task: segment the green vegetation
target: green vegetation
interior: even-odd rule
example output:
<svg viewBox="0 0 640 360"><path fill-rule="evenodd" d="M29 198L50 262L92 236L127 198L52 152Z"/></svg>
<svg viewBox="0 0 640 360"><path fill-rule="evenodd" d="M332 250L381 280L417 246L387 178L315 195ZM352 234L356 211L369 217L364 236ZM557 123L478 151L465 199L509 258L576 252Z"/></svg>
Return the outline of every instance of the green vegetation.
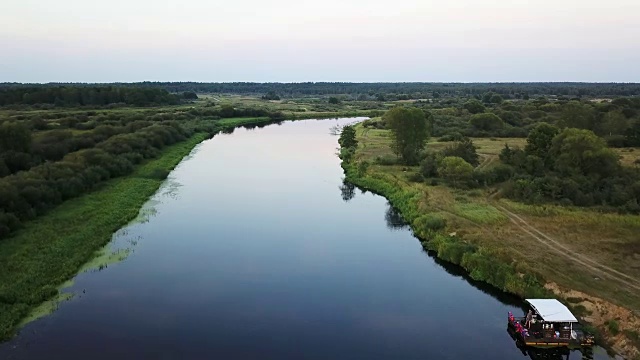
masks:
<svg viewBox="0 0 640 360"><path fill-rule="evenodd" d="M615 320L611 319L606 322L606 325L609 331L612 335L617 335L620 331L618 322Z"/></svg>
<svg viewBox="0 0 640 360"><path fill-rule="evenodd" d="M29 105L42 104L54 105L58 107L79 106L90 105L88 106L125 105L145 106L156 105L178 104L181 99L194 99L195 92L186 92L181 96L173 95L163 89L153 88L105 86L32 86L0 88L0 106L13 105Z"/></svg>
<svg viewBox="0 0 640 360"><path fill-rule="evenodd" d="M4 264L0 277L0 339L8 339L19 324L45 315L69 297L60 285L83 269L98 268L123 259L129 254L128 248L113 252L100 249L111 239L114 232L138 215L140 207L154 193L170 172L195 145L219 132L231 132L234 128L263 126L288 118L303 117L288 107L282 108L277 104L260 105L236 103L232 99L214 100L185 91L182 97L196 102L185 105L145 108L127 107L123 104L90 109L68 106L79 105L71 101L57 102L52 107L29 102L0 108L0 263ZM69 88L56 87L18 88L2 94L31 91L31 95L45 98L51 94L74 93L80 96L96 95L93 87ZM331 112L318 109L304 113L305 117L339 116L348 113L362 113L361 109L333 108ZM107 96L109 92L122 93L130 90L116 86L108 89L99 88L101 94ZM156 89L143 89L136 93L167 93ZM94 102L81 102L85 107Z"/></svg>
<svg viewBox="0 0 640 360"><path fill-rule="evenodd" d="M0 84L0 94L10 99L0 110L0 262L8 269L0 274L0 336L8 337L22 318L47 312L63 299L58 286L77 272L120 226L135 217L141 204L152 194L176 163L198 142L221 131L228 132L239 126L258 127L285 119L366 116L373 118L341 130L340 153L348 182L341 188L343 199L353 198L354 184L385 196L410 224L426 250L469 271L471 277L511 293L529 297L565 296L561 289L574 289L572 307L579 315L588 316L603 333L613 333L609 319L616 318L617 334L633 341L635 323L628 318L604 313L588 305L593 296L635 311L640 310L639 269L630 265L637 263L640 253L638 238L640 205L640 97L621 97L640 94L638 84L374 84L318 83L284 84L251 84L143 83L134 91L130 85L78 86ZM117 253L103 252L101 261L115 261L128 254L124 251ZM129 92L134 95L109 101L110 96ZM31 311L44 301L51 301L37 311Z"/></svg>
<svg viewBox="0 0 640 360"><path fill-rule="evenodd" d="M430 126L424 113L421 109L401 107L399 106L388 111L384 116L384 120L391 131L393 141L392 148L395 154L402 158L405 163L411 165L417 163L419 153L423 150L430 135Z"/></svg>
<svg viewBox="0 0 640 360"><path fill-rule="evenodd" d="M528 100L543 95L571 97L631 96L640 94L640 85L632 83L572 83L568 82L536 83L432 83L416 82L394 83L357 83L333 82L277 83L255 83L247 82L225 83L170 82L145 82L123 85L128 86L160 88L175 93L190 91L200 94L204 93L223 94L241 94L246 95L265 94L272 92L281 96L294 97L329 95L347 95L362 99L381 98L389 101L415 99L446 99L454 97L469 96L476 97L487 103L500 100L493 96L497 94L505 100L521 99ZM31 86L16 84L4 84L4 86ZM58 84L48 84L42 86L58 86Z"/></svg>
<svg viewBox="0 0 640 360"><path fill-rule="evenodd" d="M569 297L576 315L588 317L601 333L631 336L624 331L638 327L638 320L631 315L617 320L615 324L608 321L619 305L634 312L640 310L639 271L634 265L640 255L640 244L637 236L640 226L635 209L624 204L639 201L634 188L640 177L638 169L619 161L617 153L634 154L608 148L604 140L591 130L559 127L545 122L534 123L527 138L467 138L459 133L426 143L425 151L419 152L420 166L399 165L390 159L393 137L385 116L363 122L355 127L358 146L349 150L342 163L348 182L385 196L411 226L425 249L432 251L440 258L463 267L473 279L488 283L504 291L524 297ZM573 194L554 190L553 184L564 182L576 183ZM580 194L597 197L598 204L577 202ZM598 299L605 299L605 303L593 306ZM625 199L623 204L613 199Z"/></svg>
<svg viewBox="0 0 640 360"><path fill-rule="evenodd" d="M442 159L439 164L438 171L438 175L450 182L454 187L463 182L470 180L473 174L473 166L460 157L451 156L447 156Z"/></svg>
<svg viewBox="0 0 640 360"><path fill-rule="evenodd" d="M167 173L180 162L183 157L188 154L195 145L207 138L208 134L198 133L188 140L167 148L160 157L142 164L129 176L107 181L97 190L66 202L45 216L26 223L24 227L13 236L0 242L0 262L4 265L0 277L0 338L6 338L11 335L16 325L34 308L58 295L57 285L74 276L78 270L89 260L95 256L96 250L107 243L115 231L137 216L140 208L165 180L156 176L159 170L163 173Z"/></svg>

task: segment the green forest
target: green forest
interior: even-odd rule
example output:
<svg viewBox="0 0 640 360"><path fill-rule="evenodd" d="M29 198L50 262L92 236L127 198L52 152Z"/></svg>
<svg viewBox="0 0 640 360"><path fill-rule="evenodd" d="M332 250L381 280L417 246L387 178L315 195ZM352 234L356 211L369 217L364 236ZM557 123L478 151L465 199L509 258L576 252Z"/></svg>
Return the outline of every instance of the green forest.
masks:
<svg viewBox="0 0 640 360"><path fill-rule="evenodd" d="M640 95L640 84L634 83L579 83L575 82L527 83L426 83L416 82L394 83L363 83L329 82L273 83L236 82L224 83L176 82L141 82L139 83L113 83L108 86L164 89L171 93L181 94L186 92L205 93L254 94L263 95L269 93L279 97L290 97L328 95L348 95L354 99L400 100L466 96L480 95L490 92L499 94L506 99L526 98L539 95L568 96L631 96ZM105 86L101 84L56 83L38 85L38 87L71 87L75 88ZM0 88L33 87L33 84L0 83Z"/></svg>

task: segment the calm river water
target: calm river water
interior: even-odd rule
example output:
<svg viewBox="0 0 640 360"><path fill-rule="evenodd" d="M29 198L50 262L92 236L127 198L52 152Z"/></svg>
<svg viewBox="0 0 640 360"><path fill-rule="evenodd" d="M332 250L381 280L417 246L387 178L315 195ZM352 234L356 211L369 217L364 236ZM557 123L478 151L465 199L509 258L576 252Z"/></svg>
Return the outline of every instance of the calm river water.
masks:
<svg viewBox="0 0 640 360"><path fill-rule="evenodd" d="M506 332L507 311L521 314L521 302L473 283L456 270L442 265L427 254L383 198L342 184L343 174L336 153L337 137L330 135L330 127L351 122L355 119L287 122L258 129L237 129L233 134L222 134L199 145L175 170L147 206L148 221L134 223L115 234L112 248L131 248L129 258L102 269L79 274L70 290L76 295L71 301L63 302L55 313L25 326L16 338L0 346L0 359L408 359L520 359L525 356ZM600 348L586 358L608 359ZM570 358L582 359L582 353L572 352Z"/></svg>

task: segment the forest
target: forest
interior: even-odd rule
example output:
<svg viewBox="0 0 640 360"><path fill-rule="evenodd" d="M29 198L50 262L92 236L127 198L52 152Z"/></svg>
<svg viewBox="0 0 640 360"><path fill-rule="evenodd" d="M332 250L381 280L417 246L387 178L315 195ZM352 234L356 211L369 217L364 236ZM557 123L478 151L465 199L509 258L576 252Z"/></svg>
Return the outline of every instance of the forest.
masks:
<svg viewBox="0 0 640 360"><path fill-rule="evenodd" d="M256 83L246 82L224 83L174 82L142 82L140 83L120 83L108 84L113 87L133 87L151 89L162 89L175 94L181 94L187 92L206 93L253 94L265 94L270 93L274 96L291 98L302 96L347 95L356 99L399 100L482 95L488 92L493 92L499 94L506 99L527 98L531 96L544 95L577 97L588 96L594 97L603 96L629 96L640 95L640 84L634 83L516 83L430 83L416 82L394 83L363 83L329 82L275 83ZM64 86L77 88L103 86L99 84L54 83L39 85L39 87L57 87ZM0 83L0 88L33 87L33 84Z"/></svg>
<svg viewBox="0 0 640 360"><path fill-rule="evenodd" d="M47 104L59 107L91 106L122 105L144 106L161 105L172 105L179 104L181 100L198 98L193 92L185 92L179 95L171 94L166 90L159 88L120 86L48 86L44 85L36 86L30 85L28 86L0 86L0 106L13 105L26 105Z"/></svg>

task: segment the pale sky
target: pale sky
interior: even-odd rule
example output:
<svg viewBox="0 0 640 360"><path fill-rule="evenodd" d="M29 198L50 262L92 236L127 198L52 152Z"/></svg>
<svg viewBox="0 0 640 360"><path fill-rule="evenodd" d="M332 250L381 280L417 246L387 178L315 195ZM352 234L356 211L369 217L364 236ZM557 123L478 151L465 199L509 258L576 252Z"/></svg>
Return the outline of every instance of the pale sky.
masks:
<svg viewBox="0 0 640 360"><path fill-rule="evenodd" d="M92 82L181 81L221 82L238 81L279 82L318 81L420 81L453 82L551 81L640 82L640 0L490 0L400 0L390 1L368 0L170 0L101 0L0 0L0 82Z"/></svg>

